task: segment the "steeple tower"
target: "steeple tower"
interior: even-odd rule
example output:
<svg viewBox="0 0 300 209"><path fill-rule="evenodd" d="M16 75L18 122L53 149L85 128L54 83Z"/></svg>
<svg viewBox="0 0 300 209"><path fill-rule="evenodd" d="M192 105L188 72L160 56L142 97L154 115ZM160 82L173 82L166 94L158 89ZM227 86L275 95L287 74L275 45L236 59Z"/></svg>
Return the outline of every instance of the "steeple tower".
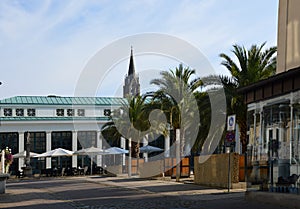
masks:
<svg viewBox="0 0 300 209"><path fill-rule="evenodd" d="M133 48L131 47L130 59L129 64L128 73L125 78L124 82L123 91L123 97L131 96L135 96L140 95L140 90L139 77L136 75L135 70L133 55Z"/></svg>
<svg viewBox="0 0 300 209"><path fill-rule="evenodd" d="M129 64L128 75L134 75L135 74L135 70L133 56L133 48L131 47L130 61Z"/></svg>

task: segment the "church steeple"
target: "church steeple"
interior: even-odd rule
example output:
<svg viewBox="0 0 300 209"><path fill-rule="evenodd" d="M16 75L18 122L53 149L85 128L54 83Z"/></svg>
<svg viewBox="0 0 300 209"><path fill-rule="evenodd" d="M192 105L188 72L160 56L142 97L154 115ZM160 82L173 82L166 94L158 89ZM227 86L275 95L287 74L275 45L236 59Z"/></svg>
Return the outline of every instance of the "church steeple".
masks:
<svg viewBox="0 0 300 209"><path fill-rule="evenodd" d="M131 47L130 61L129 66L128 73L128 77L130 75L134 75L135 74L135 70L133 56L133 48Z"/></svg>
<svg viewBox="0 0 300 209"><path fill-rule="evenodd" d="M130 57L129 64L128 73L125 78L124 82L123 91L123 97L131 96L135 96L140 95L140 89L139 78L135 73L135 69L133 55L133 48L131 47Z"/></svg>

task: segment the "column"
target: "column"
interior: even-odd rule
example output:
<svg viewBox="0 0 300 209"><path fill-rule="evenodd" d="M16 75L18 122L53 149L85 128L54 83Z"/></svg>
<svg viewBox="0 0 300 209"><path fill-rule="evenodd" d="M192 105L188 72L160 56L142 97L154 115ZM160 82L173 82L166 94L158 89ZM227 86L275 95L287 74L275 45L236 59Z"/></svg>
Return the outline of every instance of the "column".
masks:
<svg viewBox="0 0 300 209"><path fill-rule="evenodd" d="M51 149L51 132L47 132L46 135L46 151L50 151ZM46 168L51 168L51 158L46 158Z"/></svg>
<svg viewBox="0 0 300 209"><path fill-rule="evenodd" d="M254 132L253 135L253 146L254 144L253 149L253 153L252 155L253 161L256 160L257 160L257 148L256 133L256 111L255 109L253 116L254 120L253 125L254 123L253 132Z"/></svg>
<svg viewBox="0 0 300 209"><path fill-rule="evenodd" d="M176 150L176 182L179 182L180 174L180 163L181 159L180 156L181 158L180 153L180 129L176 129L176 138L175 142Z"/></svg>
<svg viewBox="0 0 300 209"><path fill-rule="evenodd" d="M128 177L131 177L132 173L132 160L131 162L132 158L132 151L131 146L132 146L131 142L131 138L129 138L128 147L129 151L128 164Z"/></svg>
<svg viewBox="0 0 300 209"><path fill-rule="evenodd" d="M101 131L97 131L96 146L99 148L103 149L103 143L101 135ZM102 167L103 156L101 155L97 155L97 159L96 160L97 166L101 166Z"/></svg>
<svg viewBox="0 0 300 209"><path fill-rule="evenodd" d="M263 113L261 109L259 112L259 121L260 119L259 124L259 140L258 144L259 142L258 151L258 159L259 161L263 152L262 147L263 149L263 138L262 140L263 136Z"/></svg>
<svg viewBox="0 0 300 209"><path fill-rule="evenodd" d="M289 141L290 139L290 145L289 143L290 148L289 152L290 156L289 155L290 161L290 166L292 163L292 156L293 158L292 154L293 138L293 106L292 101L291 99L290 108L290 137Z"/></svg>
<svg viewBox="0 0 300 209"><path fill-rule="evenodd" d="M237 123L236 122L235 135L235 143L236 141L235 146L235 152L239 154L241 154L242 146L241 148L240 138L239 127Z"/></svg>
<svg viewBox="0 0 300 209"><path fill-rule="evenodd" d="M121 141L120 145L121 143L121 149L122 147L125 151L126 149L126 139L123 137L121 137ZM125 166L126 164L126 158L125 154L122 154L122 165Z"/></svg>
<svg viewBox="0 0 300 209"><path fill-rule="evenodd" d="M72 134L72 151L77 151L77 131L73 131ZM77 157L78 156L74 155L72 157L72 167L77 167Z"/></svg>
<svg viewBox="0 0 300 209"><path fill-rule="evenodd" d="M170 130L169 133L166 137L165 135L165 142L164 140L165 144L165 154L164 152L165 158L168 158L170 155Z"/></svg>
<svg viewBox="0 0 300 209"><path fill-rule="evenodd" d="M24 132L19 132L19 153L25 150L25 145L24 147L25 142L25 138L24 140L25 135ZM24 158L19 158L18 168L20 171L23 166L24 168Z"/></svg>
<svg viewBox="0 0 300 209"><path fill-rule="evenodd" d="M143 136L143 146L147 146L148 144L148 136L147 134L144 138ZM143 157L146 163L147 161L148 163L148 153L143 153Z"/></svg>

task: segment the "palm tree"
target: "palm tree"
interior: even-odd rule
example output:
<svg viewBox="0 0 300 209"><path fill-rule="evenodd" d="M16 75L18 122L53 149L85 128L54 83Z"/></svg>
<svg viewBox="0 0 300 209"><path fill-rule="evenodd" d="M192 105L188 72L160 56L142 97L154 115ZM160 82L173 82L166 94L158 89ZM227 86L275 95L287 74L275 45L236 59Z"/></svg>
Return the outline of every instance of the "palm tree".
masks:
<svg viewBox="0 0 300 209"><path fill-rule="evenodd" d="M116 130L115 136L122 136L127 139L131 139L132 143L132 156L137 158L139 155L139 142L148 132L149 127L150 127L147 114L145 110L145 97L139 96L133 97L128 97L126 103L125 101L119 109L114 111L111 117L112 121L108 123L102 130L105 130L105 127Z"/></svg>
<svg viewBox="0 0 300 209"><path fill-rule="evenodd" d="M147 135L150 131L150 124L148 118L148 113L145 105L145 101L146 97L140 96L136 96L134 97L127 97L127 100L123 103L121 107L113 112L111 116L111 121L105 124L102 129L102 135L109 134L114 139L119 138L119 140L121 136L128 140L129 149L129 159L128 159L130 170L131 168L131 157L139 159L139 148L140 140ZM131 175L131 171L128 171L128 174ZM136 164L139 166L139 163ZM137 169L138 172L138 166Z"/></svg>
<svg viewBox="0 0 300 209"><path fill-rule="evenodd" d="M231 110L231 112L236 114L237 118L237 122L239 126L240 130L240 136L241 142L243 146L243 152L245 152L247 144L247 138L246 134L247 130L247 107L244 103L243 96L237 92L237 89L242 87L247 86L260 80L265 79L275 74L276 70L276 56L274 56L277 51L277 47L271 47L267 49L263 50L266 43L261 44L263 45L252 45L249 50L246 50L245 47L237 45L233 45L233 48L232 52L237 60L237 63L231 58L227 55L223 53L220 54L220 57L224 59L220 64L227 68L231 75L231 77L221 76L221 78L225 88L225 92L229 94L229 99Z"/></svg>
<svg viewBox="0 0 300 209"><path fill-rule="evenodd" d="M160 73L162 78L152 80L151 83L157 85L159 88L157 95L162 98L162 107L163 111L167 114L171 129L176 130L180 130L180 135L176 137L176 141L178 141L180 145L175 146L176 160L176 181L179 181L180 175L180 168L179 162L181 157L186 155L190 153L189 149L193 147L194 140L196 140L200 123L199 118L199 112L196 100L193 93L202 83L199 78L191 79L195 74L195 70L191 69L180 64L175 70L163 71Z"/></svg>
<svg viewBox="0 0 300 209"><path fill-rule="evenodd" d="M180 147L181 156L183 156L187 153L184 149L185 145L186 134L189 132L189 128L196 125L197 129L199 126L199 114L197 104L193 94L200 85L202 85L202 81L198 78L192 79L195 74L195 70L191 69L180 64L175 70L163 71L160 73L162 78L152 80L151 83L159 86L159 90L157 92L158 95L163 95L164 100L162 101L167 105L163 107L164 112L166 112L168 116L171 127L173 130L180 129Z"/></svg>

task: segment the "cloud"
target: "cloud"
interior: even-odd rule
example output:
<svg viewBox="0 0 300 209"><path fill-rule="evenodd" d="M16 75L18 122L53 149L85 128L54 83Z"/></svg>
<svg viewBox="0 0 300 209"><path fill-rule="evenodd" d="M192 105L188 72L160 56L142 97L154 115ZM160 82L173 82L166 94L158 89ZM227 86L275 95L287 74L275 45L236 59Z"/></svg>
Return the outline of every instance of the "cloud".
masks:
<svg viewBox="0 0 300 209"><path fill-rule="evenodd" d="M100 1L96 0L86 1L62 1L58 0L38 1L12 0L10 1L0 1L0 67L2 84L0 97L7 97L15 95L45 95L50 94L72 95L79 75L90 58L100 49L117 39L130 35L147 32L154 32L170 34L186 40L200 49L213 65L217 72L225 72L220 66L218 54L222 52L230 53L231 46L235 43L247 45L267 41L272 45L276 44L277 2L273 0L244 2L239 0L221 1L211 0L189 1L153 1L149 0L139 1L110 1L106 0ZM123 72L113 78L119 82L123 82L124 76ZM114 94L107 89L106 94Z"/></svg>

